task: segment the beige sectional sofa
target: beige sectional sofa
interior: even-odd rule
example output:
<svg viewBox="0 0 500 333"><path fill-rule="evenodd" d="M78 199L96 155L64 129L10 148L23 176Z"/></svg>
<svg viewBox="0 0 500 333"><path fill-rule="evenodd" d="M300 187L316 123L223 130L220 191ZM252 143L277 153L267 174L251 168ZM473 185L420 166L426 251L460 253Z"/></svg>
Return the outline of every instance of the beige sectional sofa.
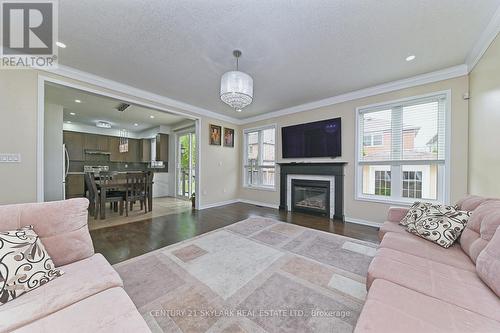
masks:
<svg viewBox="0 0 500 333"><path fill-rule="evenodd" d="M355 330L356 333L369 332L500 332L500 200L471 196L457 203L461 209L473 212L458 243L447 249L411 234L398 224L408 210L404 208L390 208L387 220L380 229L381 244L369 268L367 282L368 296Z"/></svg>
<svg viewBox="0 0 500 333"><path fill-rule="evenodd" d="M13 230L26 225L33 225L43 244L57 267L64 271L63 275L5 304L0 307L0 332L150 332L149 328L124 290L121 278L101 254L95 254L87 224L88 199L73 199L59 202L0 206L0 231Z"/></svg>

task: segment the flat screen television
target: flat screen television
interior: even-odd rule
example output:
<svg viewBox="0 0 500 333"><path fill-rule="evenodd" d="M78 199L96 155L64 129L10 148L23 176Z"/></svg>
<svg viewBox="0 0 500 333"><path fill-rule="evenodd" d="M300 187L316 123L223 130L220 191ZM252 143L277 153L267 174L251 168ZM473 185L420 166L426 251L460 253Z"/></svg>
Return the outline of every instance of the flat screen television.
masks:
<svg viewBox="0 0 500 333"><path fill-rule="evenodd" d="M332 119L291 126L282 128L282 158L301 158L324 157L336 157L341 156L341 117Z"/></svg>

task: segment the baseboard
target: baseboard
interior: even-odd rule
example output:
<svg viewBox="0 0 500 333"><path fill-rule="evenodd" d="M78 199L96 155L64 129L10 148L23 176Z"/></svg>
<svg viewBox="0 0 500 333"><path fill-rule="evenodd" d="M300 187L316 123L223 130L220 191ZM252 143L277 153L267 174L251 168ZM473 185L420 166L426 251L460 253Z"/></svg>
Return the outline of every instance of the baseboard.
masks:
<svg viewBox="0 0 500 333"><path fill-rule="evenodd" d="M381 226L381 223L360 219L353 218L349 217L345 217L345 222L346 222L363 225L374 227L378 227L377 228Z"/></svg>
<svg viewBox="0 0 500 333"><path fill-rule="evenodd" d="M218 207L235 203L239 202L239 200L237 199L233 199L229 200L220 202L213 203L200 205L199 210L203 210L205 209Z"/></svg>
<svg viewBox="0 0 500 333"><path fill-rule="evenodd" d="M276 209L279 209L279 205L275 205L267 203L255 201L244 199L238 199L238 202L250 204L254 205L259 206Z"/></svg>

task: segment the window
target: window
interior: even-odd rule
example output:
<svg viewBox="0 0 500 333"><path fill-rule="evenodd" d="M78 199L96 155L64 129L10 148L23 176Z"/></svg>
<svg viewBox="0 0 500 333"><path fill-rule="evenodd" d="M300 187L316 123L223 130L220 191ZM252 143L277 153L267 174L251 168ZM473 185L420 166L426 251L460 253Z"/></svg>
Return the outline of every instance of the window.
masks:
<svg viewBox="0 0 500 333"><path fill-rule="evenodd" d="M440 94L358 109L357 135L358 139L357 168L357 199L392 201L399 202L411 202L415 199L422 199L441 202L445 201L446 131L446 113L448 93Z"/></svg>
<svg viewBox="0 0 500 333"><path fill-rule="evenodd" d="M275 126L265 128L246 130L244 133L245 151L244 160L244 175L245 173L244 185L248 187L257 187L271 189L275 189L275 137L276 131Z"/></svg>

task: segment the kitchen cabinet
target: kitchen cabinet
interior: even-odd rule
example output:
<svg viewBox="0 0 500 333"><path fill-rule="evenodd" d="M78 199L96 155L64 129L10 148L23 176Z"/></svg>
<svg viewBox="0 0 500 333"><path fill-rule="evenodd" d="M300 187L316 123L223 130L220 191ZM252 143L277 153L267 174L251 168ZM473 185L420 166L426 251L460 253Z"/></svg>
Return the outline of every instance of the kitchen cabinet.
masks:
<svg viewBox="0 0 500 333"><path fill-rule="evenodd" d="M67 151L69 156L69 160L74 161L84 161L84 134L79 132L63 131L63 141L66 146Z"/></svg>
<svg viewBox="0 0 500 333"><path fill-rule="evenodd" d="M84 182L84 175L82 174L68 174L66 178L66 199L74 198L79 197L84 197L85 195Z"/></svg>
<svg viewBox="0 0 500 333"><path fill-rule="evenodd" d="M123 162L125 161L125 157L124 153L120 153L119 150L120 138L118 137L109 137L108 144L109 142L110 161L115 162Z"/></svg>
<svg viewBox="0 0 500 333"><path fill-rule="evenodd" d="M168 163L169 143L169 135L160 133L156 135L156 161L163 161L164 163Z"/></svg>
<svg viewBox="0 0 500 333"><path fill-rule="evenodd" d="M109 138L108 136L93 134L84 134L85 138L85 150L91 150L102 151L106 152L109 151Z"/></svg>
<svg viewBox="0 0 500 333"><path fill-rule="evenodd" d="M123 154L125 154L125 161L130 163L134 162L138 162L140 161L139 156L139 140L137 139L130 139L129 137L128 142L128 152Z"/></svg>
<svg viewBox="0 0 500 333"><path fill-rule="evenodd" d="M150 162L151 160L151 140L149 139L143 139L139 140L139 158L141 162Z"/></svg>

